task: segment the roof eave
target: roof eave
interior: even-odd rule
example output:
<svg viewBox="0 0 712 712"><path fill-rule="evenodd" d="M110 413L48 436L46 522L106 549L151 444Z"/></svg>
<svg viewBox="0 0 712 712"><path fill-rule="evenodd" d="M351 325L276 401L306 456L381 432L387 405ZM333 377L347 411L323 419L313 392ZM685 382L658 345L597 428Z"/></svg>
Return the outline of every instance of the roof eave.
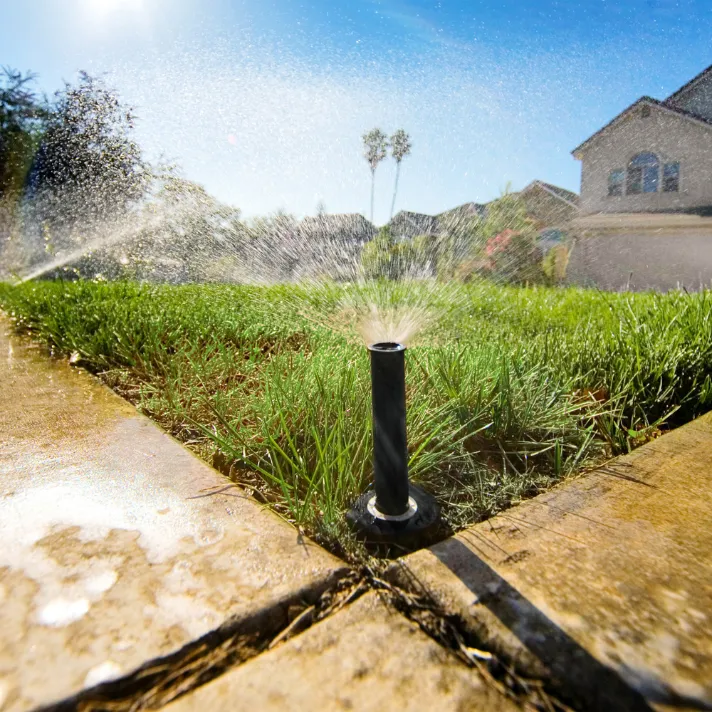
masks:
<svg viewBox="0 0 712 712"><path fill-rule="evenodd" d="M709 74L712 73L712 64L705 69L686 83L665 99L665 103L671 103L676 101L682 96L692 89Z"/></svg>
<svg viewBox="0 0 712 712"><path fill-rule="evenodd" d="M712 128L712 124L705 120L668 104L644 95L617 115L610 121L578 146L570 152L578 160L582 160L582 151L594 140L616 124L623 117L639 105L644 104L660 110L688 120L707 128Z"/></svg>
<svg viewBox="0 0 712 712"><path fill-rule="evenodd" d="M612 127L616 122L626 114L642 103L647 103L652 105L657 103L651 97L643 96L638 99L618 114L601 128L590 136L575 148L571 152L575 159L582 160L582 150L596 138L608 129Z"/></svg>

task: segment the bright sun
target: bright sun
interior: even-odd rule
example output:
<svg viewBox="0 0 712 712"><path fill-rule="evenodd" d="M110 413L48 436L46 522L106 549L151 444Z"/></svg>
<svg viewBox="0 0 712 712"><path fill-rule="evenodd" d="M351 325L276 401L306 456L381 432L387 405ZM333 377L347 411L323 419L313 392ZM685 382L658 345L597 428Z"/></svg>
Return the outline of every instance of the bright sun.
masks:
<svg viewBox="0 0 712 712"><path fill-rule="evenodd" d="M123 14L129 12L134 12L142 10L144 5L144 0L84 0L87 7L90 12L95 15L102 16L117 14Z"/></svg>

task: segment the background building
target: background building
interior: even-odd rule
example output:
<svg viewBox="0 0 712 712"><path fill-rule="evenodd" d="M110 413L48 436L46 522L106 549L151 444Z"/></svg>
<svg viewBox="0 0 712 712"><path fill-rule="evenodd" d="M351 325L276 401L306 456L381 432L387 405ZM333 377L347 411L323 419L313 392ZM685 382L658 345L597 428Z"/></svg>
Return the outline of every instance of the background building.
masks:
<svg viewBox="0 0 712 712"><path fill-rule="evenodd" d="M611 289L671 289L680 286L695 290L712 282L712 67L709 67L662 102L644 95L575 149L572 154L582 163L580 214L572 223L577 239L570 261L568 276L571 281Z"/></svg>

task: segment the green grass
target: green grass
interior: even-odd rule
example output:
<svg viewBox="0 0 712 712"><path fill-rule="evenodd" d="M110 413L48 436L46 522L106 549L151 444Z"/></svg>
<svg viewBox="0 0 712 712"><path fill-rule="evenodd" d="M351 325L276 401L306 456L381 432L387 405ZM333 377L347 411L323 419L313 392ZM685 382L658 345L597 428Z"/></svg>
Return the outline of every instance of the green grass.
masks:
<svg viewBox="0 0 712 712"><path fill-rule="evenodd" d="M572 289L514 288L476 284L435 289L408 285L409 299L420 307L431 306L439 316L433 339L407 351L408 433L412 476L437 496L453 529L477 521L615 454L629 450L663 430L691 419L712 406L712 294L610 294ZM368 352L343 334L323 327L344 295L340 287L144 286L130 283L40 282L15 287L0 284L0 305L21 329L96 373L143 411L282 515L333 550L353 555L359 552L344 525L344 513L353 499L368 485L372 473ZM373 287L386 302L404 285Z"/></svg>

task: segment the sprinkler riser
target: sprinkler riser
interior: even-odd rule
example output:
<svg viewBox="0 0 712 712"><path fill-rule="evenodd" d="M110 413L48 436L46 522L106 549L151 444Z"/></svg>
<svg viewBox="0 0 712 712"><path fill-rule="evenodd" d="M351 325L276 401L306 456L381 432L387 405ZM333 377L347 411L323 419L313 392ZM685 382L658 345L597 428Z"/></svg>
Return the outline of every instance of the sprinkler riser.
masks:
<svg viewBox="0 0 712 712"><path fill-rule="evenodd" d="M385 351L378 348L378 344L370 348L371 364L372 410L374 449L373 453L374 487L376 497L375 508L384 515L397 516L408 512L409 504L408 458L406 428L405 379L405 347Z"/></svg>
<svg viewBox="0 0 712 712"><path fill-rule="evenodd" d="M394 343L379 343L369 347L371 359L372 407L374 447L374 486L359 497L347 515L348 522L364 542L386 552L394 545L400 552L405 548L413 549L428 543L439 522L439 507L432 496L409 482L405 394L405 346Z"/></svg>

